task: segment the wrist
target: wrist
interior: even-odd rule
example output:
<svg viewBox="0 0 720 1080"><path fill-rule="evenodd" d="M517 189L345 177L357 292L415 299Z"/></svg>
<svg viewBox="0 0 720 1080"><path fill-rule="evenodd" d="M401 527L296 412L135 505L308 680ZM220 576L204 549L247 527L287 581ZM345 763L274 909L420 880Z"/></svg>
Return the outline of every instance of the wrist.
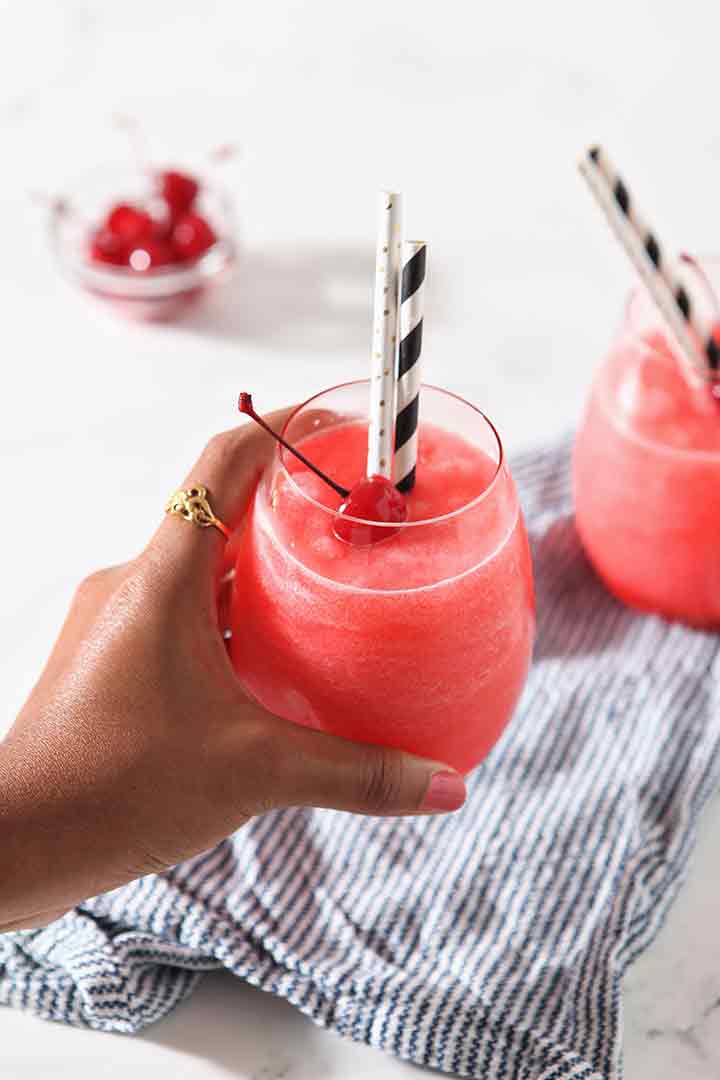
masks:
<svg viewBox="0 0 720 1080"><path fill-rule="evenodd" d="M29 795L21 775L15 765L12 744L8 741L0 743L0 934L11 930L28 928L40 911L32 911L37 905L36 891L32 883L37 874L31 870L38 859L31 842L32 830L30 826Z"/></svg>
<svg viewBox="0 0 720 1080"><path fill-rule="evenodd" d="M50 780L32 746L26 746L20 737L12 737L0 744L0 933L43 926L63 914L81 900L103 888L92 889L94 875L88 873L87 852L83 852L83 835L77 833L72 820L74 809L66 793Z"/></svg>
<svg viewBox="0 0 720 1080"><path fill-rule="evenodd" d="M0 743L0 933L42 926L53 919L58 912L47 905L44 886L50 875L50 861L47 829L39 830L37 820L33 820L33 795L23 768L19 769L13 740Z"/></svg>

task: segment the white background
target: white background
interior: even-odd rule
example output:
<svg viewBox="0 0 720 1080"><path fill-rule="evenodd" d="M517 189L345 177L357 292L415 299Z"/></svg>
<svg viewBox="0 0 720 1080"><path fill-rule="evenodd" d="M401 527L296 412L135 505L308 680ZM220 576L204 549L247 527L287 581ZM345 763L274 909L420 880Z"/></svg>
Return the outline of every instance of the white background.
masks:
<svg viewBox="0 0 720 1080"><path fill-rule="evenodd" d="M575 158L589 141L605 142L669 247L719 250L720 128L717 123L720 9L706 1L521 2L268 0L261 2L0 0L0 347L2 387L2 584L0 669L8 723L22 702L56 633L75 581L97 566L128 558L156 525L165 498L212 432L232 424L237 391L250 388L262 409L299 399L316 388L365 374L368 359L376 189L394 185L405 192L407 234L430 242L425 375L475 400L496 420L511 452L573 425L593 370L618 320L631 275L575 172ZM235 282L178 325L149 327L128 324L61 281L47 249L44 214L30 194L62 192L73 177L98 164L128 164L127 146L111 122L117 111L138 116L156 161L199 167L218 143L238 143L241 156L217 174L235 195L244 251ZM137 1040L67 1030L6 1011L0 1012L0 1072L21 1080L57 1074L86 1080L166 1069L175 1079L410 1076L413 1069L316 1029L287 1006L214 975L188 1004ZM703 1080L720 1075L720 930L717 925L720 811L711 808L690 881L660 942L627 978L627 1072L633 1078Z"/></svg>

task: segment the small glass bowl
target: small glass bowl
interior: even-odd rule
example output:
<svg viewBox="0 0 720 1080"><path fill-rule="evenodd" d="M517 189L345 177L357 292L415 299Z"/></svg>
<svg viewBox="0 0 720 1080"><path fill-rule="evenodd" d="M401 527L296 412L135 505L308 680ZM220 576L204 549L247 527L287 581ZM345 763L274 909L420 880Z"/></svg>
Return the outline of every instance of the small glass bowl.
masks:
<svg viewBox="0 0 720 1080"><path fill-rule="evenodd" d="M93 261L89 255L91 234L104 220L112 205L119 202L137 203L152 212L153 196L151 176L139 170L103 169L84 175L68 188L66 195L52 207L50 221L50 243L61 270L66 277L95 295L112 302L124 314L132 318L161 320L173 317L201 294L207 286L226 274L235 263L236 251L234 214L230 197L203 177L197 177L201 188L194 207L210 223L218 239L203 255L191 262L170 265L144 271Z"/></svg>

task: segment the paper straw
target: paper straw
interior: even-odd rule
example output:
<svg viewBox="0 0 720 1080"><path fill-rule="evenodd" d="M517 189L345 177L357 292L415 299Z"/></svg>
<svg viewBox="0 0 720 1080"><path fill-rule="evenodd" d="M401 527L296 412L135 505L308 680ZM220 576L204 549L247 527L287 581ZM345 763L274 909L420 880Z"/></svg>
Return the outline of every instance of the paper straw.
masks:
<svg viewBox="0 0 720 1080"><path fill-rule="evenodd" d="M402 263L399 359L396 404L394 479L400 492L409 492L415 485L418 436L419 399L421 380L421 356L423 329L424 289L426 270L426 244L422 241L408 241L403 244Z"/></svg>
<svg viewBox="0 0 720 1080"><path fill-rule="evenodd" d="M369 426L367 476L378 475L392 478L396 379L396 360L398 333L398 304L401 254L401 197L399 193L382 191L378 200L378 238L376 259Z"/></svg>
<svg viewBox="0 0 720 1080"><path fill-rule="evenodd" d="M647 226L636 209L626 184L610 163L601 147L592 147L579 164L580 171L607 217L609 224L633 263L647 289L675 336L696 379L699 372L707 378L717 378L720 365L720 350L713 337L708 335L699 324L686 286L676 274L671 264L667 262L655 232Z"/></svg>

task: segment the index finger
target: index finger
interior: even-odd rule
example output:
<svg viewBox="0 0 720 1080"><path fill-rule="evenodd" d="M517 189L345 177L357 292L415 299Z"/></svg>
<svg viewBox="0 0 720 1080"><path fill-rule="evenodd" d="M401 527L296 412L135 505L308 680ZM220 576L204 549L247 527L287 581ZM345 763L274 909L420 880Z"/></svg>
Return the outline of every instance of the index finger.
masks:
<svg viewBox="0 0 720 1080"><path fill-rule="evenodd" d="M207 487L209 503L214 514L232 532L241 522L263 471L271 462L276 446L271 436L250 421L213 437L180 486L184 489L199 485ZM159 553L175 567L200 578L210 574L213 580L221 572L226 538L216 527L203 528L178 516L166 515L148 548ZM284 409L269 414L265 419L273 429L280 431L293 409Z"/></svg>

